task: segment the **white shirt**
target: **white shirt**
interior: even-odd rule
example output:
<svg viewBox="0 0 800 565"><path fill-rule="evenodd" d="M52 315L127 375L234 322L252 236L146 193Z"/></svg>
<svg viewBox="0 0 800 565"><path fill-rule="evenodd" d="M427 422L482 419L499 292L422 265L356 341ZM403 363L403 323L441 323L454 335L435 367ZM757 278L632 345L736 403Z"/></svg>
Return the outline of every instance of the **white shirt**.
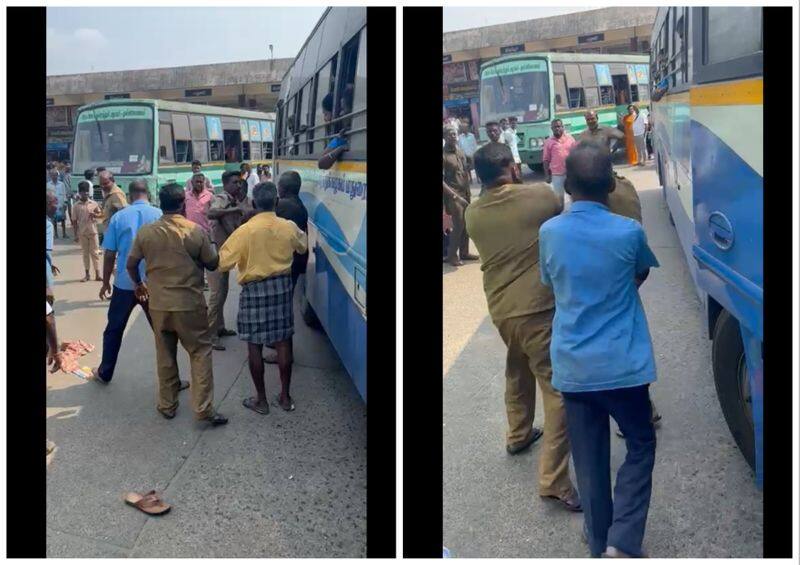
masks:
<svg viewBox="0 0 800 565"><path fill-rule="evenodd" d="M511 130L513 129L509 128L504 130L501 137L504 143L510 147L515 163L520 163L521 161L519 154L518 146L518 138L516 134L516 130Z"/></svg>
<svg viewBox="0 0 800 565"><path fill-rule="evenodd" d="M477 142L474 135L470 132L468 133L459 135L458 143L460 147L467 157L472 157L477 149Z"/></svg>
<svg viewBox="0 0 800 565"><path fill-rule="evenodd" d="M66 187L64 183L58 180L55 184L51 181L47 181L47 190L52 192L56 195L58 202L58 208L63 209L66 205Z"/></svg>
<svg viewBox="0 0 800 565"><path fill-rule="evenodd" d="M248 177L246 181L248 189L248 197L251 198L253 197L253 189L258 183L258 179L255 173L251 172Z"/></svg>
<svg viewBox="0 0 800 565"><path fill-rule="evenodd" d="M641 110L632 125L633 136L640 136L645 134L648 121L647 119L646 110Z"/></svg>

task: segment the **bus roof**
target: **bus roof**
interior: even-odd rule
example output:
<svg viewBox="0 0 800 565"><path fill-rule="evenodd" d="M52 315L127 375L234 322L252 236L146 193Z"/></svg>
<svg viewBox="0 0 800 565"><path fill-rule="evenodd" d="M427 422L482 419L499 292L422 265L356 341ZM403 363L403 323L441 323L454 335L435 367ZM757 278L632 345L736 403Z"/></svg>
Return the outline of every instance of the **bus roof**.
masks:
<svg viewBox="0 0 800 565"><path fill-rule="evenodd" d="M297 55L282 79L279 100L285 100L304 86L324 63L333 57L341 48L350 39L366 25L366 6L350 7L340 6L327 8L302 46Z"/></svg>
<svg viewBox="0 0 800 565"><path fill-rule="evenodd" d="M271 112L259 112L250 110L190 103L178 101L170 101L154 99L114 99L112 100L102 100L85 105L79 108L79 112L86 110L100 107L117 105L144 104L152 105L158 109L170 111L236 117L271 121L275 121L275 113Z"/></svg>
<svg viewBox="0 0 800 565"><path fill-rule="evenodd" d="M506 61L539 57L543 57L548 59L552 62L581 63L634 63L643 64L649 62L649 55L625 54L599 54L551 52L527 52L525 53L518 53L501 56L486 62L481 65L481 71L492 65Z"/></svg>

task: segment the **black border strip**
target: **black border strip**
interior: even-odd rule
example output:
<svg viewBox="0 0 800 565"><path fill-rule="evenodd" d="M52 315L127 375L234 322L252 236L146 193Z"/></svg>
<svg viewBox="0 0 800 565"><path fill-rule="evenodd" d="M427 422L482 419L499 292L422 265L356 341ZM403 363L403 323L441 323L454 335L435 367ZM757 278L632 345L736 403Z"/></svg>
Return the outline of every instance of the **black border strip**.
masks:
<svg viewBox="0 0 800 565"><path fill-rule="evenodd" d="M792 450L796 440L792 428L793 395L787 393L798 384L792 376L792 350L796 344L792 335L792 223L791 192L798 190L792 183L792 128L786 128L782 124L796 124L797 116L793 115L792 71L797 71L797 62L791 65L792 49L792 21L795 16L791 7L764 7L763 12L764 66L764 298L765 334L763 349L764 363L764 525L763 556L771 558L792 558L792 535L795 531L792 516L793 489Z"/></svg>
<svg viewBox="0 0 800 565"><path fill-rule="evenodd" d="M13 194L32 194L22 198L12 214L7 213L6 237L7 261L7 350L6 449L7 457L6 476L7 558L44 558L46 554L46 459L44 450L46 435L46 383L45 364L46 350L45 327L41 302L45 296L45 242L44 155L46 140L45 119L46 33L46 7L11 7L7 11L7 77L12 77L16 87L7 89L7 132L17 132L16 142L9 145L5 163L10 164L13 152L14 171L25 173L13 174L11 169L6 171L7 187L14 187L5 191L7 204L11 204ZM27 177L29 186L17 182Z"/></svg>
<svg viewBox="0 0 800 565"><path fill-rule="evenodd" d="M438 7L413 8L405 7L403 11L404 194L408 193L403 209L404 241L403 272L404 301L403 462L403 557L441 558L443 533L443 451L442 327L441 206L435 181L441 170L440 143L442 96L442 9Z"/></svg>
<svg viewBox="0 0 800 565"><path fill-rule="evenodd" d="M367 98L374 124L367 141L369 159L368 182L373 188L367 208L369 242L367 252L373 291L369 298L369 323L367 329L368 416L367 423L367 557L394 558L396 550L396 379L396 324L396 279L395 256L396 227L395 186L396 140L392 126L396 107L396 19L394 7L367 7L368 36L368 73Z"/></svg>

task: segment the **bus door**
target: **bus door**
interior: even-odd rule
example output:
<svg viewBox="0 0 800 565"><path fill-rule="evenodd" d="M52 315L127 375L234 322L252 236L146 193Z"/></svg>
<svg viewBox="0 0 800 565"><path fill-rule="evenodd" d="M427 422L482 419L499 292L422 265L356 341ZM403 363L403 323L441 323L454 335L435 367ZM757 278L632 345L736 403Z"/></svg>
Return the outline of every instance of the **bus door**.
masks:
<svg viewBox="0 0 800 565"><path fill-rule="evenodd" d="M223 117L221 118L223 131L223 137L225 152L225 163L238 163L242 160L241 143L241 132L239 120L237 118Z"/></svg>
<svg viewBox="0 0 800 565"><path fill-rule="evenodd" d="M624 63L617 63L615 64L609 64L609 67L611 74L612 83L615 95L615 99L614 103L618 106L622 105L627 106L630 102L630 82L627 67Z"/></svg>

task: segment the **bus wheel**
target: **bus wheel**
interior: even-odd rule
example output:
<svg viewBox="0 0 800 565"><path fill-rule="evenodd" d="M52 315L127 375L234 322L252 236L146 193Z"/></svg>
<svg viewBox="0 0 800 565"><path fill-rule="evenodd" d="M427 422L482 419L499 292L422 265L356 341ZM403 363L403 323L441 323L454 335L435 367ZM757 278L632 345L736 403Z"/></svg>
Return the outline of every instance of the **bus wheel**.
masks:
<svg viewBox="0 0 800 565"><path fill-rule="evenodd" d="M715 385L722 410L729 428L740 450L751 468L755 468L755 441L751 397L744 349L738 321L728 312L723 310L717 320L714 331L712 351L712 361Z"/></svg>
<svg viewBox="0 0 800 565"><path fill-rule="evenodd" d="M302 296L300 308L302 317L306 325L311 328L317 330L323 330L322 326L313 308L304 294Z"/></svg>

